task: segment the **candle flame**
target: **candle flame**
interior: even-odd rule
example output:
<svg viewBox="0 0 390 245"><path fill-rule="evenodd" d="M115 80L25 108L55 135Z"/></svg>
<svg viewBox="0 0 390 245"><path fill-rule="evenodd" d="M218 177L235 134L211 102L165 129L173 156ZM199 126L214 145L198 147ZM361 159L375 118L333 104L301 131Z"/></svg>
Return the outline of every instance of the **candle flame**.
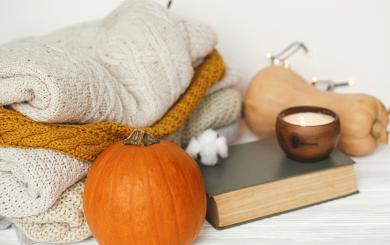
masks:
<svg viewBox="0 0 390 245"><path fill-rule="evenodd" d="M300 119L300 125L304 127L305 125L306 127L306 122L303 116L301 114Z"/></svg>

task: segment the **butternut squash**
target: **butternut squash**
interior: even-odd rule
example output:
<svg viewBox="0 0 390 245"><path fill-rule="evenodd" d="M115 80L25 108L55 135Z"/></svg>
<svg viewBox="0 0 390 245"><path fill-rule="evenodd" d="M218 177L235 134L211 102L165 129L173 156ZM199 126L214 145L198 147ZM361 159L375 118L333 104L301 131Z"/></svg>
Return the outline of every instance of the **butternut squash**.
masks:
<svg viewBox="0 0 390 245"><path fill-rule="evenodd" d="M325 107L334 111L339 115L341 124L341 134L338 146L344 153L354 156L362 156L370 154L377 148L378 144L387 144L388 140L388 136L387 127L389 122L388 113L384 105L377 98L363 94L340 94L321 91L307 83L302 77L290 69L286 69L279 66L270 66L258 72L252 80L248 88L245 96L244 109L246 121L250 129L256 134L261 137L268 137L275 134L275 125L277 114L284 109L289 107L301 105L309 105Z"/></svg>

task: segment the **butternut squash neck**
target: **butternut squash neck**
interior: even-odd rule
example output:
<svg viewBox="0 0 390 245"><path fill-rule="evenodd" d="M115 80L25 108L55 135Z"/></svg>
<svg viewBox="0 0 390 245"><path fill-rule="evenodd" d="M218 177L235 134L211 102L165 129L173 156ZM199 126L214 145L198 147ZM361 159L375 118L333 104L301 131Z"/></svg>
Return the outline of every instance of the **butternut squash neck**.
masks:
<svg viewBox="0 0 390 245"><path fill-rule="evenodd" d="M379 120L375 120L375 121L372 125L370 132L370 133L375 139L378 145L387 145L389 141L389 133L387 130L386 126ZM306 87L307 89L306 93L311 93L318 99L322 97L322 96L325 92L315 89L315 87ZM334 96L334 101L338 101L341 97L340 98L340 94L329 93L328 96ZM389 109L385 112L387 112L387 117L389 117L390 115L390 109ZM342 95L345 96L345 95L346 94ZM318 96L315 95L317 94Z"/></svg>

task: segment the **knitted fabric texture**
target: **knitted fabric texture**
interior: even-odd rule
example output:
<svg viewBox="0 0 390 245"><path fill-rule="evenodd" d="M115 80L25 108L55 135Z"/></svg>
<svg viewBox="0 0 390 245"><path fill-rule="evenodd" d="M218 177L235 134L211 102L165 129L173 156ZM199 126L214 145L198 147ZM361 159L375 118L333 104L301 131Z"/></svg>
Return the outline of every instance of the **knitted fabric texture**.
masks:
<svg viewBox="0 0 390 245"><path fill-rule="evenodd" d="M151 0L127 0L107 17L102 20L82 24L60 30L45 36L26 38L0 46L0 105L7 105L36 121L54 123L90 123L106 121L139 127L147 127L152 125L162 117L188 87L194 74L193 64L207 56L216 45L217 39L215 32L208 26L174 16L172 12Z"/></svg>
<svg viewBox="0 0 390 245"><path fill-rule="evenodd" d="M0 109L0 147L18 147L41 148L51 149L63 153L80 160L87 161L93 161L99 153L111 144L124 139L131 133L134 128L110 122L103 122L92 124L79 125L61 124L47 124L35 122L19 113L11 110L4 109ZM194 76L193 81L187 90L166 114L163 118L152 127L144 128L145 131L157 137L162 137L178 130L185 122L208 90L223 77L224 71L224 64L222 58L217 51L213 51L208 57L203 64L198 67Z"/></svg>
<svg viewBox="0 0 390 245"><path fill-rule="evenodd" d="M241 114L242 102L242 98L241 94L238 90L231 88L226 88L215 92L205 97L205 98L198 106L184 126L175 133L165 138L183 146L186 145L191 139L191 138L196 136L208 129L217 129L228 125L238 120Z"/></svg>
<svg viewBox="0 0 390 245"><path fill-rule="evenodd" d="M185 145L189 142L191 138L198 135L207 129L216 129L230 124L237 120L241 114L242 102L242 98L241 93L237 90L231 88L228 88L215 92L215 96L209 96L202 102L203 104L196 109L187 123L180 130L180 144Z"/></svg>
<svg viewBox="0 0 390 245"><path fill-rule="evenodd" d="M0 148L0 215L8 217L23 217L38 214L48 209L69 186L86 176L90 166L87 162L80 161L66 155L45 149L11 148Z"/></svg>
<svg viewBox="0 0 390 245"><path fill-rule="evenodd" d="M77 215L77 207L69 205L63 200L65 196L70 195L69 192L74 196L74 200L79 200L76 196L80 191L76 192L70 187L51 208L38 215L16 219L14 217L13 220L17 226L17 231L19 239L26 241L30 240L34 241L55 243L64 242L76 242L87 238L90 234L86 224L82 215ZM205 97L199 105L183 128L187 129L185 135L192 137L197 136L189 134L199 132L199 130L203 131L209 128L220 128L225 125L230 123L238 118L241 106L241 102L234 99L239 93L235 89L227 88L213 93ZM180 140L183 132L176 133L170 137ZM209 110L214 107L209 103L219 103L218 110ZM220 120L207 120L214 117L220 118ZM191 123L194 123L194 130L191 130L192 126ZM196 118L201 115L204 118ZM76 186L82 183L81 180ZM214 121L214 125L209 123ZM84 162L79 161L81 165ZM226 121L222 120L224 117Z"/></svg>
<svg viewBox="0 0 390 245"><path fill-rule="evenodd" d="M0 183L0 214L12 217L21 217L33 215L42 212L54 203L54 202L65 189L78 180L86 175L89 166L87 163L50 150L30 148L20 148L8 147L6 148L0 148L0 158L2 162L0 165L0 175L3 179ZM223 114L231 111L229 103L227 108L220 108L220 111L211 111L203 114L206 118L216 116L212 114ZM208 95L203 100L213 104L213 100L207 99L210 97L218 96L218 92ZM198 107L210 108L210 106L201 102ZM219 128L222 124L210 125ZM19 156L23 156L22 160L18 160ZM221 123L228 123L231 121L226 121ZM191 121L197 122L198 121L189 119ZM17 186L17 192L14 191ZM33 193L40 193L38 195Z"/></svg>
<svg viewBox="0 0 390 245"><path fill-rule="evenodd" d="M224 88L233 87L235 87L240 83L241 79L241 74L238 70L233 67L227 66L226 69L225 75L221 81L220 81L207 91L207 95L211 94L215 92Z"/></svg>
<svg viewBox="0 0 390 245"><path fill-rule="evenodd" d="M35 242L56 243L79 242L91 236L91 232L90 232L84 217L83 208L83 202L84 180L81 180L65 191L52 207L51 207L44 213L38 215L22 218L13 218L12 221L27 237L29 239Z"/></svg>
<svg viewBox="0 0 390 245"><path fill-rule="evenodd" d="M43 212L54 203L65 189L86 175L89 168L88 162L84 162L53 151L44 149L22 148L10 148L0 148L0 177L3 179L0 182L0 215L5 215L9 217L23 217L37 214ZM209 128L219 128L236 120L239 115L237 112L240 108L241 103L237 103L236 97L238 92L233 89L225 89L216 92L205 97L191 116L183 129L168 138L176 143L181 144L182 136L193 137L197 135L199 131L203 131ZM210 120L210 118L219 118L219 120ZM218 106L212 105L212 103L218 103Z"/></svg>

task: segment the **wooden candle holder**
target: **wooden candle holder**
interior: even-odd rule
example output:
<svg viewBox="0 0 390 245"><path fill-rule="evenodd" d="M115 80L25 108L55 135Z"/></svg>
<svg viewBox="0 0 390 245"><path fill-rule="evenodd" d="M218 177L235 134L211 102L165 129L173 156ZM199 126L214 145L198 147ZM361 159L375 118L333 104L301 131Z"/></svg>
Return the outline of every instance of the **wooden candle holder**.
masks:
<svg viewBox="0 0 390 245"><path fill-rule="evenodd" d="M276 128L276 133L279 144L289 158L303 162L310 162L322 160L328 157L336 145L340 134L340 123L338 115L334 112L328 109L314 106L299 106L297 107L292 107L284 110L277 115ZM291 114L302 113L303 112L310 112L319 113L331 116L335 119L329 123L320 125L310 126L303 126L290 123L284 120L284 117Z"/></svg>

